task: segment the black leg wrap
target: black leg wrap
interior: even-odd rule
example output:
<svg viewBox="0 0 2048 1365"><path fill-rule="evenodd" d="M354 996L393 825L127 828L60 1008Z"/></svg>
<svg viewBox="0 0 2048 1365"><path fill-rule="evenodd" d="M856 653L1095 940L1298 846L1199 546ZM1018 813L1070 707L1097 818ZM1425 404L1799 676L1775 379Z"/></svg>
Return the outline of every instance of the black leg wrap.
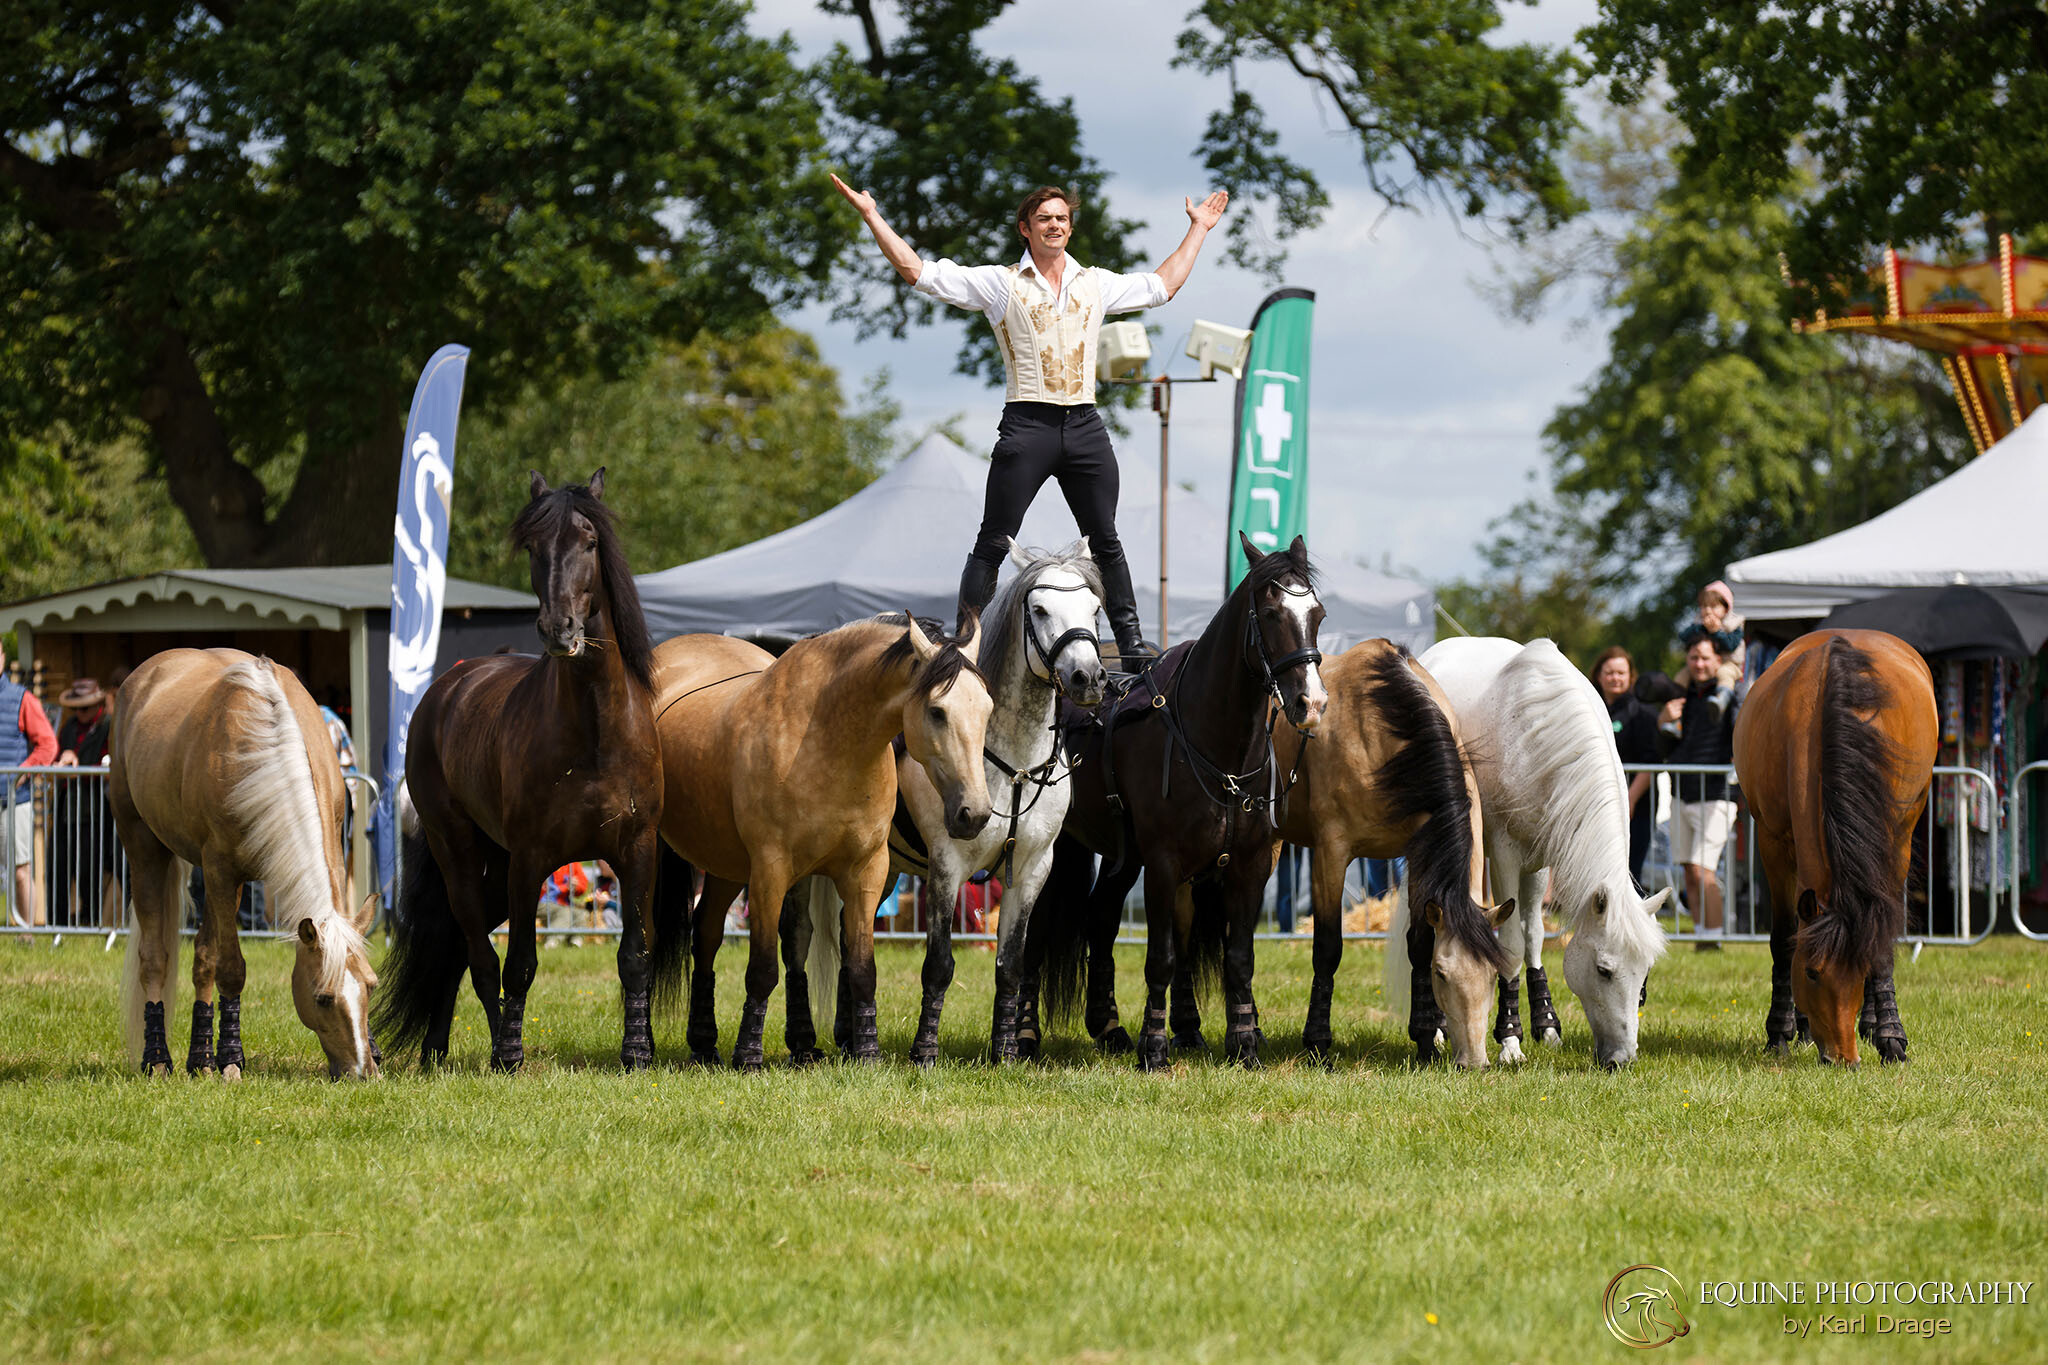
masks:
<svg viewBox="0 0 2048 1365"><path fill-rule="evenodd" d="M172 1059L168 1048L164 1005L161 1001L144 1003L144 1043L141 1068L145 1074L153 1074L159 1065L167 1072L172 1068Z"/></svg>
<svg viewBox="0 0 2048 1365"><path fill-rule="evenodd" d="M1226 1028L1225 1051L1226 1058L1249 1069L1259 1069L1262 1064L1259 1053L1262 1035L1258 1026L1256 1003L1247 1002L1228 1006L1229 1017Z"/></svg>
<svg viewBox="0 0 2048 1365"><path fill-rule="evenodd" d="M1425 970L1411 984L1411 1013L1407 1032L1416 1046L1418 1064L1425 1065L1434 1062L1439 1054L1436 1038L1445 1026L1445 1018L1435 1004L1432 984Z"/></svg>
<svg viewBox="0 0 2048 1365"><path fill-rule="evenodd" d="M785 1040L792 1067L810 1066L824 1058L819 1048L811 1009L807 974L800 970L789 970L784 985L786 1003Z"/></svg>
<svg viewBox="0 0 2048 1365"><path fill-rule="evenodd" d="M1335 1046L1330 1020L1334 989L1334 977L1319 974L1313 979L1303 1035L1304 1047L1311 1056L1326 1059Z"/></svg>
<svg viewBox="0 0 2048 1365"><path fill-rule="evenodd" d="M214 1004L206 1001L195 1001L193 1005L191 1036L186 1066L188 1074L196 1075L212 1069L214 1021Z"/></svg>
<svg viewBox="0 0 2048 1365"><path fill-rule="evenodd" d="M850 970L843 961L840 969L833 1027L833 1040L842 1055L850 1053L853 1048L852 989Z"/></svg>
<svg viewBox="0 0 2048 1365"><path fill-rule="evenodd" d="M1561 1037L1561 1024L1555 1011L1544 968L1530 967L1526 970L1531 1033L1537 1041L1554 1041Z"/></svg>
<svg viewBox="0 0 2048 1365"><path fill-rule="evenodd" d="M768 1011L768 1001L749 998L743 1004L740 1024L732 1056L733 1069L745 1071L761 1071L765 1065L764 1044L765 1024Z"/></svg>
<svg viewBox="0 0 2048 1365"><path fill-rule="evenodd" d="M1106 994L1099 998L1091 998L1087 1004L1084 1016L1084 1025L1090 1036L1099 1040L1113 1029L1121 1029L1119 1012L1113 997Z"/></svg>
<svg viewBox="0 0 2048 1365"><path fill-rule="evenodd" d="M500 1018L498 1032L494 1041L491 1063L492 1069L507 1072L517 1071L523 1063L523 1019L525 1000L501 995L499 1013Z"/></svg>
<svg viewBox="0 0 2048 1365"><path fill-rule="evenodd" d="M241 1007L239 997L230 998L222 997L218 1005L219 1037L215 1060L216 1069L224 1074L230 1065L242 1070L246 1068L241 1035L240 1016Z"/></svg>
<svg viewBox="0 0 2048 1365"><path fill-rule="evenodd" d="M1878 1011L1873 987L1874 981L1867 979L1865 992L1858 1019L1857 1030L1859 1037L1868 1040L1875 1038L1878 1021Z"/></svg>
<svg viewBox="0 0 2048 1365"><path fill-rule="evenodd" d="M1881 979L1873 977L1867 980L1864 1010L1874 1014L1874 1028L1868 1036L1884 1062L1905 1062L1908 1041L1898 1012L1894 980L1887 975Z"/></svg>
<svg viewBox="0 0 2048 1365"><path fill-rule="evenodd" d="M1192 988L1177 980L1171 998L1171 1044L1174 1049L1207 1052L1208 1046L1201 1030L1201 1017Z"/></svg>
<svg viewBox="0 0 2048 1365"><path fill-rule="evenodd" d="M709 970L701 970L693 976L686 1034L686 1043L690 1050L690 1061L694 1064L718 1066L721 1062L717 1046L718 1030L715 1012L715 973Z"/></svg>
<svg viewBox="0 0 2048 1365"><path fill-rule="evenodd" d="M644 1070L652 1066L654 1058L649 999L648 991L643 990L622 992L623 1022L621 1060L623 1068L628 1071Z"/></svg>
<svg viewBox="0 0 2048 1365"><path fill-rule="evenodd" d="M1796 1021L1795 1038L1798 1043L1804 1045L1812 1042L1809 1020L1802 1013L1796 1015Z"/></svg>
<svg viewBox="0 0 2048 1365"><path fill-rule="evenodd" d="M1509 1038L1521 1038L1522 1032L1519 1005L1519 979L1503 979L1498 986L1497 1021L1492 1035L1496 1043L1502 1043Z"/></svg>
<svg viewBox="0 0 2048 1365"><path fill-rule="evenodd" d="M992 1023L991 1048L992 1060L999 1065L1015 1061L1018 1053L1018 1016L1021 999L1019 994L998 994L995 999Z"/></svg>
<svg viewBox="0 0 2048 1365"><path fill-rule="evenodd" d="M855 1062L868 1063L879 1062L881 1053L878 1040L877 1007L873 1002L855 1004L852 1008L851 1047L850 1056Z"/></svg>
<svg viewBox="0 0 2048 1365"><path fill-rule="evenodd" d="M1167 1069L1171 1066L1168 1043L1166 1012L1164 1008L1148 1006L1137 1046L1137 1065L1140 1070L1148 1072Z"/></svg>
<svg viewBox="0 0 2048 1365"><path fill-rule="evenodd" d="M927 1067L935 1064L939 1056L938 1035L944 1000L944 994L927 991L924 996L917 1030L910 1053L910 1059L915 1065Z"/></svg>
<svg viewBox="0 0 2048 1365"><path fill-rule="evenodd" d="M1020 995L1016 1027L1016 1054L1019 1059L1028 1061L1038 1059L1041 1054L1041 1041L1038 1006L1039 1002L1037 989L1028 987Z"/></svg>

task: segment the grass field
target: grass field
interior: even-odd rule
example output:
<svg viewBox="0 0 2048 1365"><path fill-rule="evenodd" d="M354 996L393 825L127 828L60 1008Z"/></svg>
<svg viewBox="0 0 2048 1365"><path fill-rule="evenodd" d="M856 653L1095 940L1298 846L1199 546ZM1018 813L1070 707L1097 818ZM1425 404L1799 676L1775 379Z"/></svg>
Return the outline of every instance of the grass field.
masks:
<svg viewBox="0 0 2048 1365"><path fill-rule="evenodd" d="M1640 1062L1617 1076L1594 1070L1582 1013L1561 997L1567 1040L1516 1072L1415 1071L1400 1029L1376 1007L1380 951L1352 944L1339 984L1335 1073L1299 1062L1307 946L1261 943L1258 977L1270 1068L1256 1075L1201 1062L1147 1078L1070 1040L1053 1042L1047 1066L999 1071L983 1066L991 956L964 951L945 1038L954 1060L925 1075L901 1063L764 1074L619 1073L616 981L607 947L547 951L528 1016L526 1072L487 1075L479 1009L466 994L450 1073L336 1087L290 1007L283 948L255 947L244 1021L253 1070L240 1086L128 1075L113 1003L120 954L75 937L62 945L0 939L1 1358L646 1358L1577 1361L1639 1358L1603 1330L1600 1301L1609 1277L1636 1261L1669 1267L1692 1299L1707 1281L2048 1280L2048 949L2008 939L1900 962L1900 997L1916 1060L1906 1068L1822 1069L1809 1047L1781 1067L1760 1054L1768 951L1677 952L1653 975ZM1652 1358L2048 1360L2048 1282L2023 1306L1889 1309L1909 1319L1947 1315L1953 1334L1930 1341L1876 1333L1881 1306L1838 1310L1868 1320L1865 1336L1787 1339L1784 1318L1838 1309L1690 1306L1691 1333ZM916 955L883 948L883 1048L901 1059L914 1025ZM737 1017L740 956L729 944L719 984L726 1045ZM680 1023L656 1024L665 1060L680 1053ZM1139 957L1121 963L1130 1016Z"/></svg>

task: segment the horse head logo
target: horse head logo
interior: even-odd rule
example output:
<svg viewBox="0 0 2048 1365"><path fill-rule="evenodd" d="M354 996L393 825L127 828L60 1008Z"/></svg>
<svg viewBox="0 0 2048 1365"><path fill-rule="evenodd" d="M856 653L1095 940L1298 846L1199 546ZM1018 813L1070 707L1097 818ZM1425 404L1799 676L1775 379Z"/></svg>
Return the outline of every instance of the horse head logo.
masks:
<svg viewBox="0 0 2048 1365"><path fill-rule="evenodd" d="M1661 1267L1638 1263L1619 1272L1607 1284L1603 1302L1603 1318L1610 1333L1626 1346L1642 1349L1658 1348L1689 1333L1691 1326L1682 1308L1682 1290L1677 1279Z"/></svg>

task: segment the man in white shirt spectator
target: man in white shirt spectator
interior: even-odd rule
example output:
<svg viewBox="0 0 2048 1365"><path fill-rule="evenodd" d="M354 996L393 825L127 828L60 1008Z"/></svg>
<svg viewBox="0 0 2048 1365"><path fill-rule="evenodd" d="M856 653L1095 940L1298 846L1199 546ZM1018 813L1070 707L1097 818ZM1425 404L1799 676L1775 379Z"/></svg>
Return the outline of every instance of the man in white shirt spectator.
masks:
<svg viewBox="0 0 2048 1365"><path fill-rule="evenodd" d="M925 261L884 222L870 194L854 190L834 176L834 184L860 214L889 262L919 292L949 304L982 312L993 328L1006 366L1006 400L986 490L983 522L963 574L959 598L961 616L982 610L993 595L1002 558L1037 493L1048 478L1056 479L1104 577L1106 612L1126 669L1145 653L1129 569L1114 525L1119 483L1115 452L1095 405L1096 340L1101 323L1108 316L1161 305L1173 297L1190 274L1205 237L1222 217L1229 195L1217 190L1198 205L1183 199L1191 225L1179 247L1153 272L1126 274L1082 266L1065 253L1077 208L1073 194L1050 186L1034 190L1020 205L1016 221L1027 250L1016 266L961 266L950 260Z"/></svg>

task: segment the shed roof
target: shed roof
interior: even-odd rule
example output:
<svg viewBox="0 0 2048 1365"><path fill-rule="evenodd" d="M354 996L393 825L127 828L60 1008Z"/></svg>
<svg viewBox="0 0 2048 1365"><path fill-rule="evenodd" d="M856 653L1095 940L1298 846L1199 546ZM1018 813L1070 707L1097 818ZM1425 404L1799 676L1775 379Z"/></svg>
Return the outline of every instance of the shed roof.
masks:
<svg viewBox="0 0 2048 1365"><path fill-rule="evenodd" d="M0 630L24 626L32 630L50 629L109 614L132 615L137 608L170 607L189 615L223 613L269 626L340 630L347 611L388 608L391 600L391 565L385 564L254 569L177 569L105 582L0 606ZM535 599L529 594L462 579L449 578L443 609L535 609ZM191 619L182 623L193 628L203 623Z"/></svg>

